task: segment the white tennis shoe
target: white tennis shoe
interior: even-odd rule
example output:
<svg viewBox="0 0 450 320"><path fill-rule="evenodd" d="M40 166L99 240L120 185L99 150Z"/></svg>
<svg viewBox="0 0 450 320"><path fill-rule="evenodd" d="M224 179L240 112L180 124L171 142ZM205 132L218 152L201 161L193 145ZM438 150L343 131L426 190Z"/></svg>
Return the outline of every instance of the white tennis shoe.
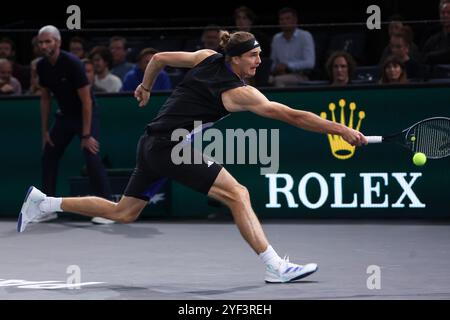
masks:
<svg viewBox="0 0 450 320"><path fill-rule="evenodd" d="M318 270L318 265L314 263L310 263L305 265L300 265L294 264L289 262L289 257L285 257L280 263L279 267L276 269L269 265L266 267L265 280L266 283L283 283L292 282L306 277L310 275Z"/></svg>
<svg viewBox="0 0 450 320"><path fill-rule="evenodd" d="M115 222L114 220L106 219L108 218L99 217L95 217L91 219L91 222L94 224L105 225L114 224Z"/></svg>
<svg viewBox="0 0 450 320"><path fill-rule="evenodd" d="M30 222L35 223L39 223L46 222L54 220L58 218L58 214L55 212L51 212L49 213L45 213L36 218L32 221Z"/></svg>
<svg viewBox="0 0 450 320"><path fill-rule="evenodd" d="M19 216L17 224L17 232L23 232L26 228L27 224L32 222L48 214L41 211L39 207L40 202L41 202L46 198L46 194L43 193L32 185L28 190L23 203Z"/></svg>

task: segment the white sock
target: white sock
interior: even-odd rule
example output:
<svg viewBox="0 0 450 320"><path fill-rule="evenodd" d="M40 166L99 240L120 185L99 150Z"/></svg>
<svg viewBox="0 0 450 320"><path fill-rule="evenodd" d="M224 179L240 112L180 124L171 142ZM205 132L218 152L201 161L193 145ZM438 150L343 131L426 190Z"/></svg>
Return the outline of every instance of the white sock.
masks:
<svg viewBox="0 0 450 320"><path fill-rule="evenodd" d="M58 212L62 212L63 211L61 207L62 199L61 197L57 198L53 197L46 197L39 205L40 210L46 213Z"/></svg>
<svg viewBox="0 0 450 320"><path fill-rule="evenodd" d="M269 265L273 267L274 269L278 269L279 265L282 260L272 247L270 244L265 251L259 254L259 256L267 266Z"/></svg>

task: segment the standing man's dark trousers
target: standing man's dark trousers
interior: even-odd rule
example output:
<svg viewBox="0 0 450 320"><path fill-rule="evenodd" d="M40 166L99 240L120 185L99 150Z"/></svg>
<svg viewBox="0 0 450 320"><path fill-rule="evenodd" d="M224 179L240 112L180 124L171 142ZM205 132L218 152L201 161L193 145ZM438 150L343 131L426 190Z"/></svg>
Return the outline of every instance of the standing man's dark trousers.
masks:
<svg viewBox="0 0 450 320"><path fill-rule="evenodd" d="M42 161L42 191L50 196L56 196L56 186L59 162L66 148L70 143L76 134L81 140L82 130L82 119L78 117L60 115L56 115L56 120L50 131L50 136L54 146L46 144L43 152ZM95 195L112 200L111 191L111 187L104 167L101 160L99 153L95 155L84 149L83 150L85 159L90 183ZM91 136L99 141L99 117L93 114L91 126Z"/></svg>

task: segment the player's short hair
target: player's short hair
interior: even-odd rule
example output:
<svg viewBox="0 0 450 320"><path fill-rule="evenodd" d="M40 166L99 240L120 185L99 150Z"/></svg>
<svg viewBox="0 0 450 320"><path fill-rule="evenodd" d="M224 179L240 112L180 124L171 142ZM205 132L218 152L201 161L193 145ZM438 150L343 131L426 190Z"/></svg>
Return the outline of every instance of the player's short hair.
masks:
<svg viewBox="0 0 450 320"><path fill-rule="evenodd" d="M254 35L248 32L240 31L235 32L230 34L228 31L222 30L221 29L220 40L221 38L220 46L225 52L230 48L234 46L239 43L247 41L250 39L254 38Z"/></svg>

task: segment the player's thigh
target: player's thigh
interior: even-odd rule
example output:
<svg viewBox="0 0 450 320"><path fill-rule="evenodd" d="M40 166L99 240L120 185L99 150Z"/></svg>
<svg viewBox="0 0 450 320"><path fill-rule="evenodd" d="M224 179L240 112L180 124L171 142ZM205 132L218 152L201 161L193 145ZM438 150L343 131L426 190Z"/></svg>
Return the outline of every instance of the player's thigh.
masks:
<svg viewBox="0 0 450 320"><path fill-rule="evenodd" d="M248 192L246 188L242 185L223 167L209 190L208 195L209 196L225 203L230 203L231 201L242 200L247 198Z"/></svg>

